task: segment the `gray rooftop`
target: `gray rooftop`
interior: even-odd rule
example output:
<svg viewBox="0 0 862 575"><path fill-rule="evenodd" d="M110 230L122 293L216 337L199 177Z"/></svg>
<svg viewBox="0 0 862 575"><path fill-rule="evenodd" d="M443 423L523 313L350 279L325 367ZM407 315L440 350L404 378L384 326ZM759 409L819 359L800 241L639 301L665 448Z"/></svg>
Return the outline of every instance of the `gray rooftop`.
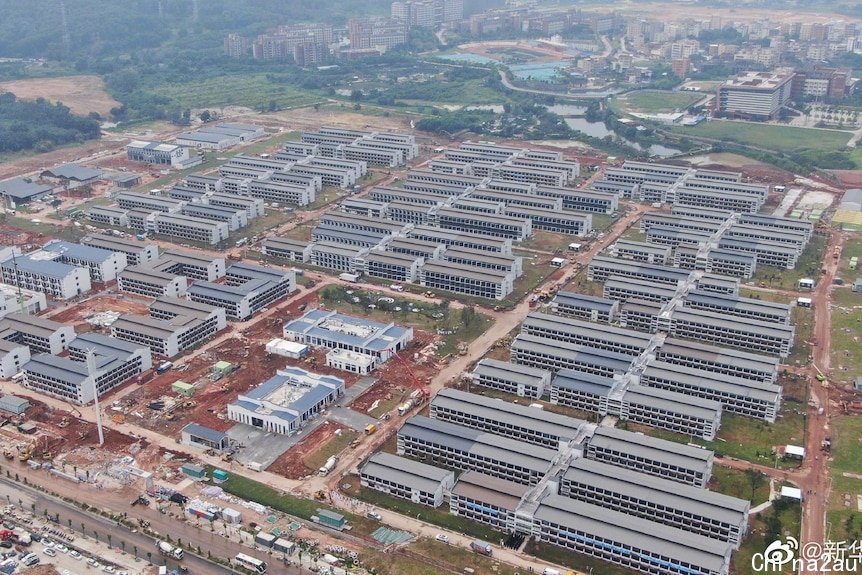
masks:
<svg viewBox="0 0 862 575"><path fill-rule="evenodd" d="M628 549L638 549L657 554L676 563L681 563L716 573L726 573L729 559L733 548L732 544L723 542L609 509L556 495L548 495L541 503L535 513L535 518L587 533L609 544L623 545Z"/></svg>
<svg viewBox="0 0 862 575"><path fill-rule="evenodd" d="M685 469L690 469L699 473L707 474L712 464L713 458L713 452L708 450L690 446L645 435L614 428L598 427L589 441L590 445L611 449L649 460L658 461Z"/></svg>
<svg viewBox="0 0 862 575"><path fill-rule="evenodd" d="M383 478L394 483L423 491L432 494L438 490L442 481L452 475L452 471L440 468L403 457L384 452L378 452L368 459L361 469L360 474Z"/></svg>
<svg viewBox="0 0 862 575"><path fill-rule="evenodd" d="M511 428L521 428L559 438L563 441L570 441L576 437L579 430L585 422L579 419L505 401L445 387L433 399L431 405L480 417L488 421L498 421Z"/></svg>
<svg viewBox="0 0 862 575"><path fill-rule="evenodd" d="M473 470L468 470L461 475L452 490L452 494L488 504L514 512L518 506L522 497L530 490L528 486L493 476L483 474Z"/></svg>
<svg viewBox="0 0 862 575"><path fill-rule="evenodd" d="M550 374L544 370L489 358L484 358L478 362L473 371L473 375L487 375L487 376L517 383L534 386L539 384L543 378Z"/></svg>

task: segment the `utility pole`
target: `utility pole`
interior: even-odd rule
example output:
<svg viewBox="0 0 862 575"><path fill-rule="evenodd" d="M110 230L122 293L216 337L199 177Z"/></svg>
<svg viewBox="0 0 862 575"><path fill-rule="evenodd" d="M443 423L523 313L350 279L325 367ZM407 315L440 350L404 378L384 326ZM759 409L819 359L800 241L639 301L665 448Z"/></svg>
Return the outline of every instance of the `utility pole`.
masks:
<svg viewBox="0 0 862 575"><path fill-rule="evenodd" d="M99 445L104 446L104 437L97 385L96 381L97 377L97 371L95 361L95 355L92 349L88 349L86 357L87 372L92 382L94 398L94 406L96 414L96 421L99 440Z"/></svg>
<svg viewBox="0 0 862 575"><path fill-rule="evenodd" d="M26 315L26 307L24 301L19 274L15 252L15 248L13 245L12 250L12 257L13 267L15 279L15 285L17 289L18 298L18 302L20 307L20 312L24 315Z"/></svg>
<svg viewBox="0 0 862 575"><path fill-rule="evenodd" d="M63 0L60 0L60 11L62 31L62 39L64 51L64 56L68 58L70 54L70 48L71 42L68 27L65 3Z"/></svg>

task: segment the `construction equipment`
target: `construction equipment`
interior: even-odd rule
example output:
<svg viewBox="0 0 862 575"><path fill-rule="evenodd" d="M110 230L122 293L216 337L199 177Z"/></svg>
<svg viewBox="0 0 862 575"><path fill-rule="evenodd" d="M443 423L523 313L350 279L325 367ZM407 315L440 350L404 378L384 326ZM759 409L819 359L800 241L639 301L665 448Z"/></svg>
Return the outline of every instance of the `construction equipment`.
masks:
<svg viewBox="0 0 862 575"><path fill-rule="evenodd" d="M366 435L370 435L376 432L377 428L375 424L370 424L366 426L364 431Z"/></svg>
<svg viewBox="0 0 862 575"><path fill-rule="evenodd" d="M428 389L417 377L407 361L402 358L394 348L389 348L386 350L392 352L393 356L397 358L404 366L410 375L416 388L420 391L422 397L421 401L427 401L430 397L430 392Z"/></svg>
<svg viewBox="0 0 862 575"><path fill-rule="evenodd" d="M322 490L318 490L314 495L314 499L320 501L325 501L327 500L327 496L326 492Z"/></svg>
<svg viewBox="0 0 862 575"><path fill-rule="evenodd" d="M67 427L70 423L69 419L67 416L63 416L58 424L58 427L63 428Z"/></svg>
<svg viewBox="0 0 862 575"><path fill-rule="evenodd" d="M118 414L114 413L116 414L111 414L111 420L115 423L120 424L124 424L125 422L125 416L122 414Z"/></svg>
<svg viewBox="0 0 862 575"><path fill-rule="evenodd" d="M29 448L25 448L21 450L20 450L18 454L18 459L23 462L28 460L30 457L30 453Z"/></svg>
<svg viewBox="0 0 862 575"><path fill-rule="evenodd" d="M4 448L3 454L6 459L13 459L14 455L12 451L10 449L6 448L5 450Z"/></svg>

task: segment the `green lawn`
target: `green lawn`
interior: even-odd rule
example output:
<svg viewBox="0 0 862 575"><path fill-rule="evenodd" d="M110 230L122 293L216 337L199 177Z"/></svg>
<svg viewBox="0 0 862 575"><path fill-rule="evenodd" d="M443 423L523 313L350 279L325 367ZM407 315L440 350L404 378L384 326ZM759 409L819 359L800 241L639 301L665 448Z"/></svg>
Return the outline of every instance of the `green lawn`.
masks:
<svg viewBox="0 0 862 575"><path fill-rule="evenodd" d="M342 484L350 484L351 488L346 492L351 496L381 508L387 509L406 516L423 520L448 530L464 534L469 537L475 537L495 544L499 544L504 535L487 525L458 516L450 514L448 504L444 504L437 508L433 508L367 488L361 487L357 488L359 481L355 476L343 479Z"/></svg>
<svg viewBox="0 0 862 575"><path fill-rule="evenodd" d="M833 303L837 306L832 308L831 319L831 363L832 371L830 375L834 380L846 383L853 383L856 377L862 375L862 353L860 353L860 342L862 342L862 297L848 289L833 290Z"/></svg>
<svg viewBox="0 0 862 575"><path fill-rule="evenodd" d="M794 306L791 311L792 317L791 321L795 328L794 343L790 354L786 363L802 365L809 363L811 356L811 347L810 342L813 336L814 322L814 310L811 308L803 308Z"/></svg>
<svg viewBox="0 0 862 575"><path fill-rule="evenodd" d="M753 571L751 558L754 553L762 553L770 543L787 535L791 535L798 540L801 532L801 505L797 502L787 499L777 499L768 510L753 517L750 522L749 534L744 541L741 547L732 555L731 572L740 575L755 575L764 571ZM785 569L779 572L783 575L793 573L792 568L789 564ZM777 575L778 571L769 571Z"/></svg>
<svg viewBox="0 0 862 575"><path fill-rule="evenodd" d="M752 508L767 501L769 497L769 481L767 476L757 471L751 470L744 471L716 465L713 468L712 477L708 487L710 490L727 495L751 501Z"/></svg>
<svg viewBox="0 0 862 575"><path fill-rule="evenodd" d="M609 99L611 107L616 111L627 113L638 112L647 114L682 111L705 97L705 93L674 91L639 91Z"/></svg>
<svg viewBox="0 0 862 575"><path fill-rule="evenodd" d="M830 463L830 475L832 479L832 486L827 517L830 540L855 540L862 539L862 515L857 508L857 495L862 494L862 480L855 477L845 477L844 473L862 476L862 416L840 416L832 419L832 457Z"/></svg>
<svg viewBox="0 0 862 575"><path fill-rule="evenodd" d="M525 547L525 553L532 555L541 560L571 568L583 573L593 573L597 575L631 575L635 572L605 561L584 555L547 543L530 540Z"/></svg>
<svg viewBox="0 0 862 575"><path fill-rule="evenodd" d="M352 430L342 429L341 433L333 437L323 446L318 450L304 459L303 463L311 470L318 470L325 464L329 457L339 454L346 449L353 440L357 437L358 433Z"/></svg>
<svg viewBox="0 0 862 575"><path fill-rule="evenodd" d="M470 308L455 308L448 305L396 298L394 304L378 299L390 296L361 289L350 289L337 285L331 285L321 290L320 295L327 308L351 315L366 317L372 320L386 323L391 322L442 335L442 342L437 351L438 355L457 354L460 343L474 340L492 326L492 319ZM368 308L374 304L374 309ZM354 292L347 295L347 291ZM413 309L420 310L414 313Z"/></svg>
<svg viewBox="0 0 862 575"><path fill-rule="evenodd" d="M815 233L798 259L794 270L759 265L753 279L757 284L763 284L767 287L790 290L797 289L799 279L806 278L816 279L820 277L820 272L827 243L826 237Z"/></svg>
<svg viewBox="0 0 862 575"><path fill-rule="evenodd" d="M838 268L838 276L844 274L848 280L857 276L862 275L862 268L855 270L849 270L849 262L852 257L856 257L862 260L862 237L856 236L848 238L842 246Z"/></svg>
<svg viewBox="0 0 862 575"><path fill-rule="evenodd" d="M833 130L826 130L732 121L713 120L690 127L676 126L669 128L671 131L687 135L739 143L777 152L801 153L807 151L825 152L843 150L850 139L852 133Z"/></svg>
<svg viewBox="0 0 862 575"><path fill-rule="evenodd" d="M259 74L238 74L213 77L185 83L158 85L153 91L170 99L177 106L183 108L196 108L219 107L229 105L244 106L256 109L267 106L273 101L281 108L304 106L323 100L320 96L299 88L285 84L271 82L263 72Z"/></svg>
<svg viewBox="0 0 862 575"><path fill-rule="evenodd" d="M795 397L785 397L780 416L774 424L759 420L728 413L722 415L721 427L716 440L710 442L701 439L644 426L627 425L631 429L636 429L654 436L682 443L694 443L712 450L719 456L726 456L770 466L777 464L772 451L774 446L781 446L789 444L804 445L805 414L806 404ZM783 468L797 467L799 462L778 460L777 466Z"/></svg>

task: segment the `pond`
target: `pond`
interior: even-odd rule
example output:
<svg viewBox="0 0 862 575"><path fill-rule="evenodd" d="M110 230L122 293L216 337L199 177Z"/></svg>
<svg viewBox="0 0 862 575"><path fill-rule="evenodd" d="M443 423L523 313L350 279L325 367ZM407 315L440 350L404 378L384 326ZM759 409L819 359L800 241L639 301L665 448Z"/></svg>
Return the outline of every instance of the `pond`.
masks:
<svg viewBox="0 0 862 575"><path fill-rule="evenodd" d="M645 148L642 144L620 137L606 127L602 121L592 122L583 117L564 117L564 120L569 127L592 137L599 138L604 138L608 136L612 136L617 140L622 142L638 150L648 153L649 155L663 158L682 153L682 150L658 144L653 144ZM568 107L570 106L554 106L547 109L553 112L555 108Z"/></svg>

